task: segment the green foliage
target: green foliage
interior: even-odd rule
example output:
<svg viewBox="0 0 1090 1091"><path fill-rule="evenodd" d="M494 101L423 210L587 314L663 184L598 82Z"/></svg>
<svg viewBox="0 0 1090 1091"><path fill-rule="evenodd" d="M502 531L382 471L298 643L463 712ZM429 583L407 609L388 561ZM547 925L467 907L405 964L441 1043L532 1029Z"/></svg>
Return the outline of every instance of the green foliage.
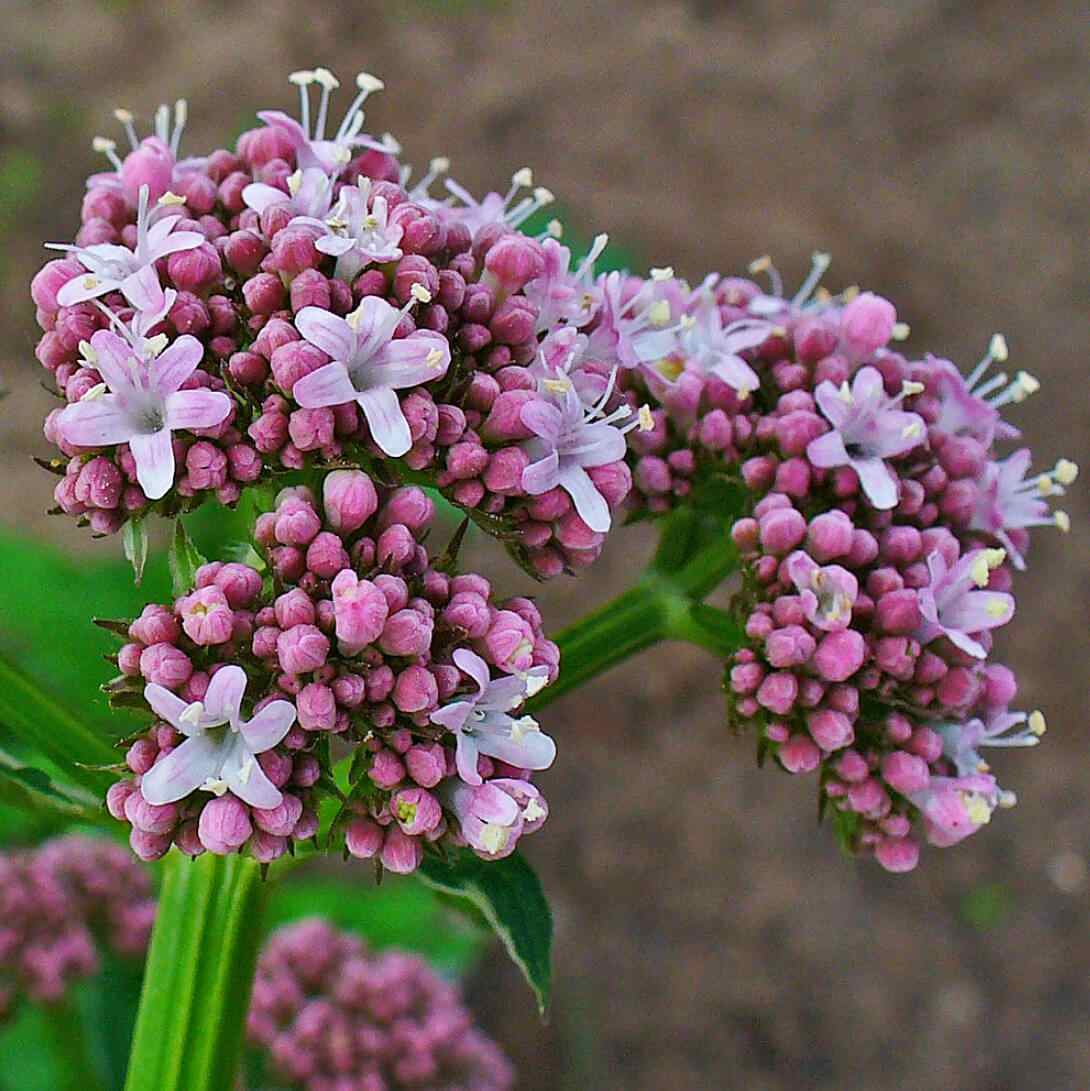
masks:
<svg viewBox="0 0 1090 1091"><path fill-rule="evenodd" d="M421 871L422 878L437 890L465 900L483 915L503 942L510 956L522 971L537 1000L539 1010L544 1017L550 1001L552 976L551 949L553 928L551 911L537 875L518 852L500 861L483 861L468 850L462 850L445 860L426 855Z"/></svg>
<svg viewBox="0 0 1090 1091"><path fill-rule="evenodd" d="M168 564L171 577L173 593L175 597L185 594L193 588L197 569L205 563L206 559L200 552L192 540L181 518L174 521L174 528L168 555Z"/></svg>

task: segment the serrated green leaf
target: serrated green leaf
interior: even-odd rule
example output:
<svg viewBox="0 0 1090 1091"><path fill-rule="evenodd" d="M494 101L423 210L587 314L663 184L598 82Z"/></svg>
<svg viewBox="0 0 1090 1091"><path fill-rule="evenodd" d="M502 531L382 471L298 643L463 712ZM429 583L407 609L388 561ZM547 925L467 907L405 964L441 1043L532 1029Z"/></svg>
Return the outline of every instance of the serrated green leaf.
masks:
<svg viewBox="0 0 1090 1091"><path fill-rule="evenodd" d="M548 1008L551 992L551 951L553 924L551 911L538 878L524 858L517 852L502 860L485 862L467 850L462 850L445 860L433 855L426 856L419 872L424 881L439 891L465 899L481 912L503 942L511 958L519 966L536 997L540 1013L544 1016Z"/></svg>
<svg viewBox="0 0 1090 1091"><path fill-rule="evenodd" d="M174 596L180 596L186 594L193 589L197 569L206 562L190 537L182 520L179 518L175 520L174 532L168 554L168 561Z"/></svg>

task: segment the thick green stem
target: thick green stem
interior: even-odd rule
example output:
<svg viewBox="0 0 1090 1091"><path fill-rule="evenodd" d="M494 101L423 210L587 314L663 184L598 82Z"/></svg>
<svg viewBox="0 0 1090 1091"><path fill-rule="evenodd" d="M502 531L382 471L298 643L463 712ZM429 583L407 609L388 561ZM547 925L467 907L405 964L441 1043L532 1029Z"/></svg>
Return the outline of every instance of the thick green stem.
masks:
<svg viewBox="0 0 1090 1091"><path fill-rule="evenodd" d="M261 920L266 895L258 864L249 858L207 854L191 861L175 851L165 860L163 885L144 978L125 1091L223 1091L234 1086L262 927Z"/></svg>
<svg viewBox="0 0 1090 1091"><path fill-rule="evenodd" d="M70 1001L66 1000L44 1007L44 1017L52 1046L51 1055L56 1066L56 1077L58 1081L55 1091L105 1091L88 1048L84 1023L80 1013Z"/></svg>

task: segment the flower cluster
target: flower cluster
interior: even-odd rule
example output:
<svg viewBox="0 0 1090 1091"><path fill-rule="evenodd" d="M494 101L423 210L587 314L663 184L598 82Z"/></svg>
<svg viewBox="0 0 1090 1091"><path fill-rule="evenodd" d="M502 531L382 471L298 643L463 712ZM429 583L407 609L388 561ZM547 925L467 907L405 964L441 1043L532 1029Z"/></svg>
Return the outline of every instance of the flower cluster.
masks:
<svg viewBox="0 0 1090 1091"><path fill-rule="evenodd" d="M426 1088L436 1091L504 1091L513 1086L513 1070L497 1045L476 1027L455 986L442 980L420 958L396 951L370 953L358 937L339 931L317 917L282 928L270 937L259 959L247 1026L249 1042L267 1054L278 1080L304 1091L337 1091L341 1088L393 1089Z"/></svg>
<svg viewBox="0 0 1090 1091"><path fill-rule="evenodd" d="M542 826L548 807L528 776L552 764L556 745L519 706L557 675L558 648L543 636L540 613L528 598L494 603L489 582L476 574L452 575L435 567L423 543L434 516L434 503L418 487L378 488L363 470L340 470L325 475L321 502L305 487L286 489L255 527L264 570L239 563L208 563L196 571L195 588L169 607L150 605L132 625L117 658L122 674L110 687L115 697L133 696L149 705L160 721L131 745L126 761L134 776L113 786L108 799L111 813L133 825L132 846L145 859L160 856L174 841L185 853L247 851L265 863L316 832L315 790L330 781L329 740L355 748L344 821L347 851L401 873L416 869L429 842L469 846L485 859L512 853L520 836Z"/></svg>
<svg viewBox="0 0 1090 1091"><path fill-rule="evenodd" d="M1014 803L1013 793L1001 790L982 755L985 747L1034 746L1044 731L1044 717L1010 710L1017 686L1010 669L990 661L992 631L1012 620L1011 569L1023 567L1029 525L1067 525L1063 512L1050 512L1047 500L1075 480L1076 466L1065 460L1026 483L1028 451L997 459L994 442L1018 434L999 418L999 407L1034 390L1037 382L1025 373L981 383L983 372L1007 354L1001 338L994 339L988 356L966 380L950 362L930 356L912 361L887 346L898 330L893 305L870 293L806 306L761 294L750 284L747 309L778 324L768 339L747 353L759 381L748 418L752 435L739 451L737 471L756 502L731 532L746 561L746 587L736 600L749 641L728 672L733 715L759 730L762 748L794 774L820 769L823 806L832 805L848 842L896 872L916 866L921 833L932 845L953 845L987 822L996 807Z"/></svg>
<svg viewBox="0 0 1090 1091"><path fill-rule="evenodd" d="M67 459L54 461L58 509L87 519L97 533L109 533L150 508L172 515L210 495L232 504L244 486L278 470L396 458L440 487L455 503L495 518L539 576L589 564L630 488L624 432L653 422L626 399L611 398L615 375L667 344L660 302L628 297L617 275L593 277L605 236L578 266L551 231L535 239L517 228L553 198L520 169L507 192L476 200L450 179L444 200L428 192L448 164L438 159L415 185L397 162L397 142L361 136L363 102L382 82L362 73L357 94L332 140L325 131L334 75L319 69L292 75L301 92L302 123L276 111L258 114L266 126L242 134L234 152L219 150L202 159L177 159L186 106L160 110L156 135L139 141L128 112L118 111L132 147L122 160L112 140L95 141L116 169L89 178L78 238L36 275L31 288L43 334L36 352L68 404L51 412L44 431ZM320 89L318 114L311 124L310 93Z"/></svg>
<svg viewBox="0 0 1090 1091"><path fill-rule="evenodd" d="M155 910L147 875L122 847L100 838L71 835L47 843L37 850L0 854L0 1019L8 1017L22 998L45 1003L59 1003L73 983L98 972L100 944L125 957L141 957L146 949Z"/></svg>

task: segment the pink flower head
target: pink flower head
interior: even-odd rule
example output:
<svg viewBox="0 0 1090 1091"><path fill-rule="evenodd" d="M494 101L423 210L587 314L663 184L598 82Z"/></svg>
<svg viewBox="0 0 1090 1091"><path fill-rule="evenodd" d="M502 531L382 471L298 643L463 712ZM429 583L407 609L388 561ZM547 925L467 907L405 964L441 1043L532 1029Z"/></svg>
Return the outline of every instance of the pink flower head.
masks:
<svg viewBox="0 0 1090 1091"><path fill-rule="evenodd" d="M134 308L145 310L150 300L161 297L155 263L167 255L193 249L206 242L204 235L193 231L173 231L181 214L164 215L152 223L148 207L148 186L143 184L140 189L137 217L137 243L135 251L118 244L102 243L84 247L62 244L48 244L48 248L69 251L88 271L87 275L74 277L57 292L57 303L63 307L99 297L113 291L120 291Z"/></svg>
<svg viewBox="0 0 1090 1091"><path fill-rule="evenodd" d="M909 794L909 799L922 813L929 843L941 847L949 847L969 836L989 822L992 814L1001 801L1001 794L993 776L981 774L976 774L957 778L932 776L926 789Z"/></svg>
<svg viewBox="0 0 1090 1091"><path fill-rule="evenodd" d="M487 663L479 656L466 648L459 648L453 654L454 664L478 686L476 695L467 695L433 712L429 720L446 728L456 737L456 760L459 776L468 785L480 785L482 781L477 769L478 756L482 754L499 759L516 768L538 770L548 768L555 759L556 747L552 738L542 732L533 717L514 718L508 714L547 683L548 668L537 667L521 675L492 680Z"/></svg>
<svg viewBox="0 0 1090 1091"><path fill-rule="evenodd" d="M332 357L332 361L298 380L291 393L303 408L335 406L355 401L361 408L377 445L391 458L405 454L413 444L410 429L400 405L396 391L443 378L451 361L448 340L429 331L419 331L397 341L392 338L403 314L422 296L415 294L413 300L400 312L378 296L367 296L346 319L316 307L305 307L296 317L296 326L305 339Z"/></svg>
<svg viewBox="0 0 1090 1091"><path fill-rule="evenodd" d="M1010 537L1009 532L1037 526L1056 526L1066 530L1068 523L1065 513L1051 511L1045 497L1065 495L1065 486L1075 480L1078 468L1071 461L1061 460L1053 471L1037 475L1026 481L1026 475L1030 469L1031 455L1029 449L1021 449L1002 460L989 462L977 484L977 505L970 522L970 528L990 534L1000 541L1009 553L1016 568L1025 569L1025 559Z"/></svg>
<svg viewBox="0 0 1090 1091"><path fill-rule="evenodd" d="M187 703L160 685L148 684L143 694L154 712L187 738L143 775L139 791L149 803L164 804L180 800L199 789L221 796L228 791L252 806L267 809L280 805L282 794L268 779L256 756L273 748L285 737L297 717L294 705L282 699L270 702L249 720L242 719L241 707L248 680L242 668L231 664L214 674L203 700Z"/></svg>
<svg viewBox="0 0 1090 1091"><path fill-rule="evenodd" d="M361 133L364 120L363 104L371 93L383 89L382 81L366 73L357 74L356 81L358 92L347 110L339 127L331 139L325 138L331 92L339 86L339 82L329 69L318 68L312 71L299 71L291 74L290 79L300 90L301 122L279 111L260 111L257 116L268 125L283 132L295 149L297 166L302 169L317 167L327 174L340 172L351 160L354 149L361 147L390 152L393 148L389 141L380 141ZM321 89L317 114L311 121L309 86L316 83Z"/></svg>
<svg viewBox="0 0 1090 1091"><path fill-rule="evenodd" d="M847 628L851 620L852 608L858 596L858 582L853 574L839 565L820 566L804 551L795 551L785 561L786 572L799 592L807 619L818 628L829 631Z"/></svg>
<svg viewBox="0 0 1090 1091"><path fill-rule="evenodd" d="M357 186L346 186L341 189L336 207L323 220L301 216L292 222L320 227L326 233L315 241L315 248L320 252L337 258L335 276L350 282L369 264L380 264L396 261L403 253L399 247L403 234L403 227L389 222L386 197L371 195L371 179L361 176Z"/></svg>
<svg viewBox="0 0 1090 1091"><path fill-rule="evenodd" d="M617 422L633 415L627 403L607 416L602 409L611 394L611 384L597 404L585 409L573 382L564 374L539 381L544 397L524 404L520 412L521 423L535 435L520 445L532 461L522 472L522 487L530 496L537 496L559 486L569 494L578 514L592 531L603 533L611 527L609 504L596 487L587 470L622 460L626 450L625 433L639 423L635 419L625 428L616 427Z"/></svg>
<svg viewBox="0 0 1090 1091"><path fill-rule="evenodd" d="M137 355L132 345L112 331L99 330L90 338L91 362L105 382L63 410L57 422L64 441L83 448L128 443L136 466L138 483L151 501L166 495L174 481L175 461L171 438L173 431L211 428L221 423L231 413L232 401L225 393L204 389L184 390L180 389L200 364L204 351L201 342L191 335L183 335L150 359Z"/></svg>
<svg viewBox="0 0 1090 1091"><path fill-rule="evenodd" d="M858 370L850 388L845 381L839 388L827 379L818 386L814 396L819 408L833 426L832 430L811 441L807 448L807 456L813 465L824 468L850 466L858 475L862 489L873 507L886 511L896 506L898 495L897 479L884 460L906 453L926 439L926 428L920 415L894 409L905 394L892 398L886 396L880 371L870 366Z"/></svg>
<svg viewBox="0 0 1090 1091"><path fill-rule="evenodd" d="M951 568L938 550L933 552L926 558L931 583L918 591L920 612L924 620L916 635L923 644L944 635L960 650L982 660L986 655L986 649L970 635L1006 624L1014 614L1014 598L1007 593L985 590L991 571L1005 560L1005 551L977 549L966 554Z"/></svg>
<svg viewBox="0 0 1090 1091"><path fill-rule="evenodd" d="M1045 720L1039 711L1030 714L1002 711L984 720L977 718L961 724L947 724L937 728L944 741L944 754L953 762L960 776L988 772L988 766L979 751L985 747L1030 747L1038 745L1045 731Z"/></svg>
<svg viewBox="0 0 1090 1091"><path fill-rule="evenodd" d="M289 190L286 194L282 189L263 183L251 183L242 190L242 198L247 206L260 214L274 205L282 205L296 217L323 222L330 209L333 198L333 181L325 171L317 166L294 171L287 179Z"/></svg>

